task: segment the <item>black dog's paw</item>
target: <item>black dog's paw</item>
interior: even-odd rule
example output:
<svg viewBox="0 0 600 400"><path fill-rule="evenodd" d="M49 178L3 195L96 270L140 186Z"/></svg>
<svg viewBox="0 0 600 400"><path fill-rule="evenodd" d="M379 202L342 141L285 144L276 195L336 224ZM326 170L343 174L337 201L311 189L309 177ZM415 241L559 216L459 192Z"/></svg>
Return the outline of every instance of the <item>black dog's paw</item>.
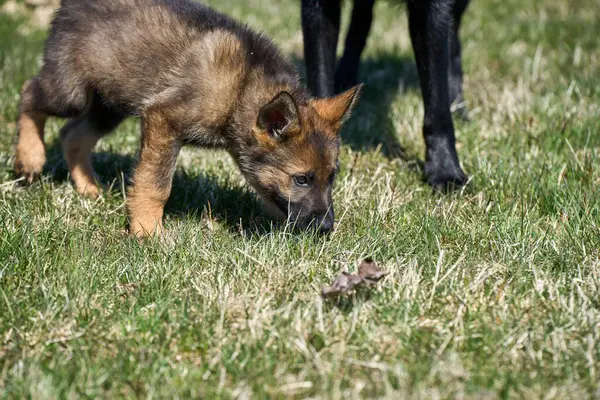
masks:
<svg viewBox="0 0 600 400"><path fill-rule="evenodd" d="M429 156L424 168L424 175L427 182L434 190L441 192L450 192L458 189L466 184L468 180L468 178L459 165L457 157L450 152L437 153L436 156Z"/></svg>
<svg viewBox="0 0 600 400"><path fill-rule="evenodd" d="M454 191L459 189L466 184L468 178L460 168L458 171L437 171L426 176L427 182L434 190L439 192L446 193Z"/></svg>

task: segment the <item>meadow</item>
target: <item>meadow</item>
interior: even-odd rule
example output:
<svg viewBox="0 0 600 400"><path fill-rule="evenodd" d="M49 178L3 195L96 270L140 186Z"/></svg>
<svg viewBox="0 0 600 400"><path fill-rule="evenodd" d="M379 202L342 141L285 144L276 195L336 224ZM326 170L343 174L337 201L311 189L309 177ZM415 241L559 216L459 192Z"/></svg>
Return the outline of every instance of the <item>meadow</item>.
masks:
<svg viewBox="0 0 600 400"><path fill-rule="evenodd" d="M597 0L474 0L465 14L462 29L466 97L471 120L455 119L459 155L470 180L465 189L446 195L435 193L422 181L421 166L424 150L421 131L423 110L404 8L381 1L376 5L375 20L361 67L361 79L366 85L359 107L342 133L341 170L333 193L339 225L328 239L272 225L227 153L186 148L179 158L173 191L166 210L167 237L140 242L126 235L126 191L139 141L139 121L129 120L98 144L93 161L106 189L98 201L79 196L70 182L57 135L64 121L53 119L47 124L48 159L42 179L28 188L15 181L12 166L20 85L39 70L46 32L29 25L26 15L0 14L0 398L158 397L257 398L600 398L600 13ZM271 35L304 73L299 0L209 0L209 4ZM320 297L320 287L345 269L351 272L369 255L390 273L376 289L329 301Z"/></svg>

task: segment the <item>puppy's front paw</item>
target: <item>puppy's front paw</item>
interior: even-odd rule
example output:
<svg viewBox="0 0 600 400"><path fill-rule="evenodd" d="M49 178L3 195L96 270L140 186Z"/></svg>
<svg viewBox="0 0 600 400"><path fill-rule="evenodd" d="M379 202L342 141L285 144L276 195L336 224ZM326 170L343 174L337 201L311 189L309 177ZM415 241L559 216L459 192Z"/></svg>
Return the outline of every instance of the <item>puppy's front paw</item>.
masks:
<svg viewBox="0 0 600 400"><path fill-rule="evenodd" d="M44 146L34 146L33 148L27 149L17 148L14 164L14 171L16 176L24 178L26 182L30 184L42 174L44 165L46 160Z"/></svg>
<svg viewBox="0 0 600 400"><path fill-rule="evenodd" d="M143 239L152 236L160 236L163 232L162 222L156 220L152 218L148 218L144 219L132 219L130 225L129 234L138 238Z"/></svg>

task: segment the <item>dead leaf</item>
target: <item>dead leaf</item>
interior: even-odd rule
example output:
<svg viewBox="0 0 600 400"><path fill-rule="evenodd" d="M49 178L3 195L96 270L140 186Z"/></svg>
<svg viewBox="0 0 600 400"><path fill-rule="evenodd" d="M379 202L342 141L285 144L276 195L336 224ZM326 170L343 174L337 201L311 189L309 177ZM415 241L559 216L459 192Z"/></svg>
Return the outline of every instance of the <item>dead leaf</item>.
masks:
<svg viewBox="0 0 600 400"><path fill-rule="evenodd" d="M358 269L358 276L362 279L369 282L374 283L379 281L389 273L389 272L379 269L375 261L371 258L366 258L360 265Z"/></svg>
<svg viewBox="0 0 600 400"><path fill-rule="evenodd" d="M323 286L322 291L322 296L334 296L343 293L347 292L353 288L353 287L362 282L362 280L359 276L351 274L347 272L342 272L334 281L331 286Z"/></svg>
<svg viewBox="0 0 600 400"><path fill-rule="evenodd" d="M378 282L389 273L378 268L376 264L371 258L366 258L360 265L358 269L358 275L344 272L336 277L331 286L323 286L321 292L324 297L331 297L346 293L355 288L370 286Z"/></svg>

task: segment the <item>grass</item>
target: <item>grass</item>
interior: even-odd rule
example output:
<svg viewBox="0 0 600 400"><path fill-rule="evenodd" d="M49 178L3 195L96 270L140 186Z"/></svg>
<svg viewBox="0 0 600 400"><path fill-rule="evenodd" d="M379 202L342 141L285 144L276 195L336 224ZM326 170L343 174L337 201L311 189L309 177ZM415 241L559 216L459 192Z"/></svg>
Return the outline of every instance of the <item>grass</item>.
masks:
<svg viewBox="0 0 600 400"><path fill-rule="evenodd" d="M125 236L124 191L139 138L137 121L131 120L100 142L93 162L109 190L96 202L80 198L71 186L57 141L61 120L48 123L48 161L42 181L26 188L13 183L12 155L20 85L38 70L45 33L26 27L24 16L0 16L0 397L210 397L233 398L293 397L332 398L384 397L393 398L591 398L600 396L600 42L596 0L494 0L473 2L465 16L462 32L466 78L465 90L472 121L456 121L460 158L472 181L462 192L442 197L430 192L415 169L417 162L393 158L400 146L410 160L423 156L422 109L404 11L380 1L361 74L368 88L357 112L346 128L334 198L340 226L329 240L267 227L261 209L226 153L187 149L182 153L166 217L167 239L140 243ZM302 66L302 40L297 0L210 0L214 6L266 31ZM373 256L390 274L376 291L329 303L320 298L318 288L344 269L352 270L364 256Z"/></svg>

